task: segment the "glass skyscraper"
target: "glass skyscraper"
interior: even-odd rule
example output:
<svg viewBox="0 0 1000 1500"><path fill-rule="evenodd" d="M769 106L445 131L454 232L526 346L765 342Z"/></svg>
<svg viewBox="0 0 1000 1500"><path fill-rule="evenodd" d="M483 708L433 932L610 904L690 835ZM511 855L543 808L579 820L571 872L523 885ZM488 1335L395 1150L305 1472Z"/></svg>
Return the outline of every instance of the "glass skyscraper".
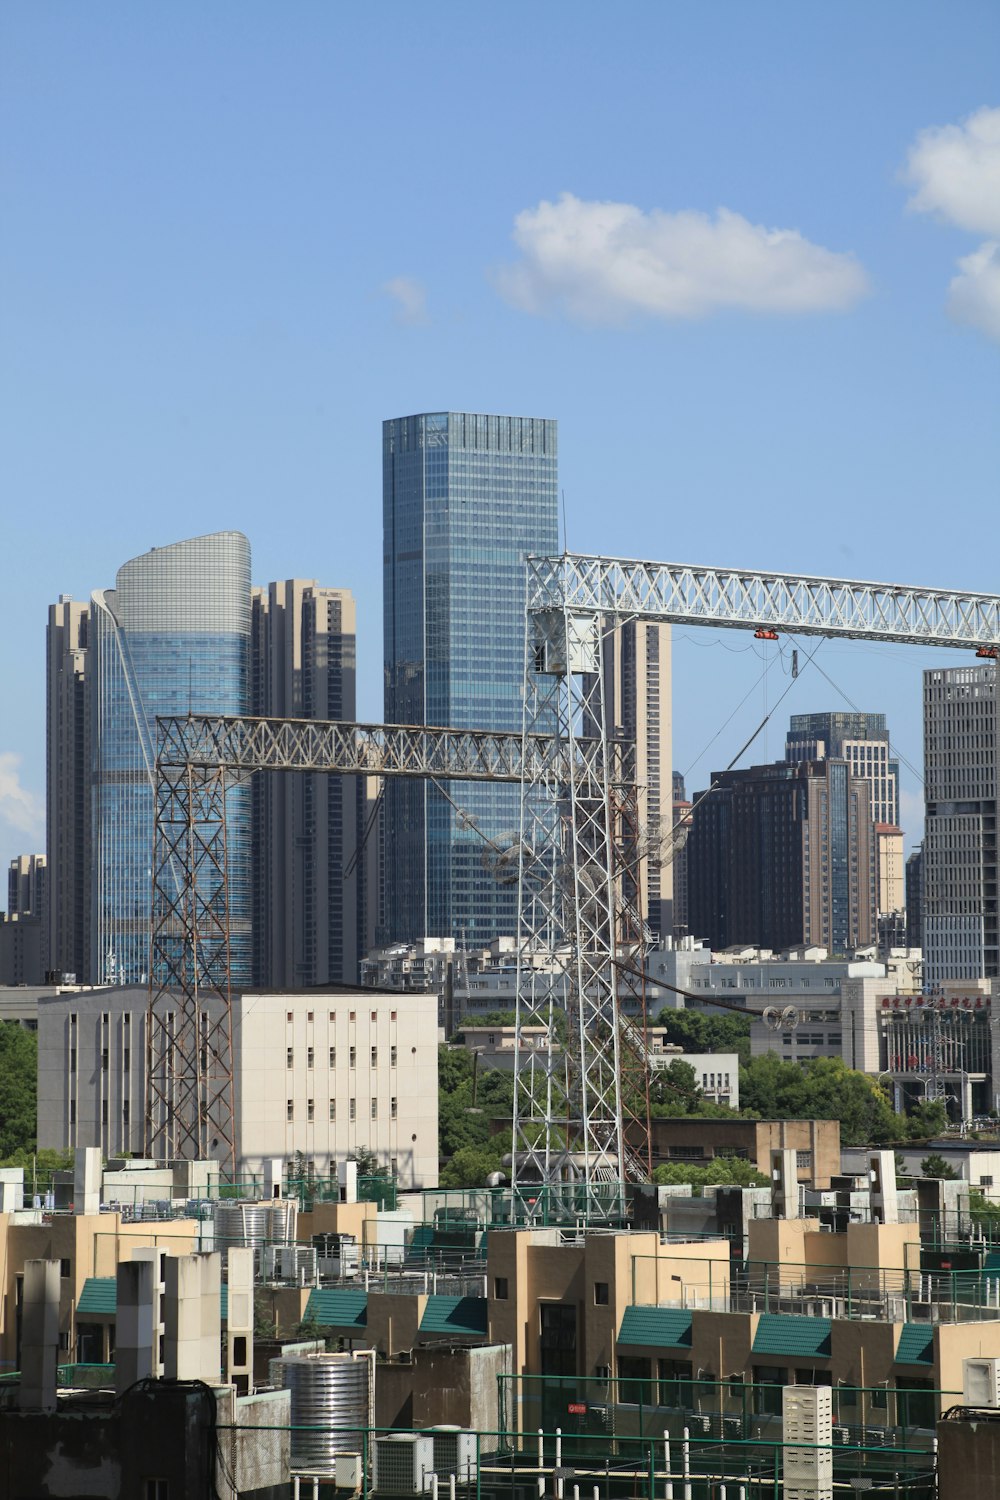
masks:
<svg viewBox="0 0 1000 1500"><path fill-rule="evenodd" d="M521 729L524 662L525 557L531 553L550 555L558 551L557 427L548 419L442 412L390 420L383 424L384 618L385 718L387 723L509 730ZM484 838L503 843L515 842L520 808L516 786L453 783L447 789L457 808L433 784L390 778L386 792L384 941L411 941L426 935L447 936L476 945L516 931L516 884L499 881L484 854L489 847Z"/></svg>
<svg viewBox="0 0 1000 1500"><path fill-rule="evenodd" d="M249 540L239 532L221 532L152 550L126 563L117 573L115 589L95 591L91 599L90 680L92 803L91 963L94 980L110 983L141 983L147 979L148 965L157 716L193 713L242 714L249 713L251 604ZM226 802L233 985L237 988L250 982L250 813L249 786L231 788Z"/></svg>

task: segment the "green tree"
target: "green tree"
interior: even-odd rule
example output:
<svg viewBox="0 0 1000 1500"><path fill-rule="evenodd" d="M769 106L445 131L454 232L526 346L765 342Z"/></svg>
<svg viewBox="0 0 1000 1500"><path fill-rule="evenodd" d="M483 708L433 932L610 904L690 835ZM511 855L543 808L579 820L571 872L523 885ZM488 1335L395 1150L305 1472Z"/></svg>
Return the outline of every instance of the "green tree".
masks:
<svg viewBox="0 0 1000 1500"><path fill-rule="evenodd" d="M0 1158L6 1158L20 1152L30 1153L35 1148L37 1131L37 1035L12 1022L0 1023Z"/></svg>
<svg viewBox="0 0 1000 1500"><path fill-rule="evenodd" d="M750 1060L750 1032L751 1018L734 1014L706 1015L699 1012L683 1009L664 1008L659 1015L655 1025L664 1028L667 1042L681 1046L686 1052L736 1052L744 1065Z"/></svg>
<svg viewBox="0 0 1000 1500"><path fill-rule="evenodd" d="M922 1101L913 1105L907 1112L906 1119L907 1133L911 1139L926 1140L943 1133L948 1127L949 1122L946 1108L940 1099Z"/></svg>
<svg viewBox="0 0 1000 1500"><path fill-rule="evenodd" d="M492 1141L480 1146L468 1146L459 1149L444 1166L439 1177L440 1186L448 1188L470 1188L486 1186L487 1176L500 1169L506 1143L498 1136Z"/></svg>
<svg viewBox="0 0 1000 1500"><path fill-rule="evenodd" d="M761 1118L788 1119L840 1119L842 1143L849 1145L879 1144L897 1139L906 1134L905 1127L896 1115L884 1090L868 1075L850 1069L838 1058L819 1057L797 1064L784 1062L771 1052L751 1060L740 1072L741 1107Z"/></svg>
<svg viewBox="0 0 1000 1500"><path fill-rule="evenodd" d="M653 1182L663 1185L689 1185L697 1191L706 1186L732 1185L745 1186L766 1186L769 1180L756 1169L752 1163L743 1158L716 1157L713 1161L703 1166L680 1162L665 1164L653 1170Z"/></svg>
<svg viewBox="0 0 1000 1500"><path fill-rule="evenodd" d="M957 1180L961 1174L956 1170L938 1153L932 1153L922 1160L920 1164L922 1175L927 1178L950 1180Z"/></svg>

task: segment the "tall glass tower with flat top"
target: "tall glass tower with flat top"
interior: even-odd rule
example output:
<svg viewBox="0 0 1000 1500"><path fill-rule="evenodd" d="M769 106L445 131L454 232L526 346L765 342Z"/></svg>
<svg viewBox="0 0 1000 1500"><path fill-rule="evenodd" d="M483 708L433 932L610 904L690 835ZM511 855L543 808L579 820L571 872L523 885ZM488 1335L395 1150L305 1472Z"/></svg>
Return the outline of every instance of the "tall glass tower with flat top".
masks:
<svg viewBox="0 0 1000 1500"><path fill-rule="evenodd" d="M385 719L386 723L520 731L524 664L525 557L530 553L552 555L558 551L557 430L555 420L439 411L383 423L384 611ZM411 941L424 936L451 936L472 946L517 931L516 884L498 879L485 856L487 838L501 844L515 842L519 813L517 786L450 783L445 793L430 783L390 778L386 792L384 941Z"/></svg>

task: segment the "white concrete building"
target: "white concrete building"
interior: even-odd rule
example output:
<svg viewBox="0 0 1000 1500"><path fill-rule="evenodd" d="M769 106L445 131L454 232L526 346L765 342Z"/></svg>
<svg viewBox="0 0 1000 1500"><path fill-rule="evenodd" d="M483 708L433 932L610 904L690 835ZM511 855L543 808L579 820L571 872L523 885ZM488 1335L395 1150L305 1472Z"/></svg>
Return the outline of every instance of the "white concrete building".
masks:
<svg viewBox="0 0 1000 1500"><path fill-rule="evenodd" d="M232 1001L237 1173L259 1173L275 1157L290 1163L299 1152L322 1177L353 1151L371 1150L405 1188L436 1185L438 1164L437 996L331 989L300 992L246 991ZM100 1146L107 1156L142 1151L144 1132L147 992L142 986L121 986L78 995L43 997L38 1001L38 1141L41 1148Z"/></svg>

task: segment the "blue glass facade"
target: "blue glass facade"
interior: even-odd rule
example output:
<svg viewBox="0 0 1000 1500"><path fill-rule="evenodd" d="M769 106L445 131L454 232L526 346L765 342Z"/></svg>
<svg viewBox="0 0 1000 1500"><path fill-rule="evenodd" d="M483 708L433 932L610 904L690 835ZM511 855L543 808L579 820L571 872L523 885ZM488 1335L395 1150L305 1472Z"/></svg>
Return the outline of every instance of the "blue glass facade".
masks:
<svg viewBox="0 0 1000 1500"><path fill-rule="evenodd" d="M93 870L91 923L94 981L114 983L143 983L148 974L156 716L187 713L244 714L249 712L250 548L242 533L223 532L156 549L125 564L117 573L115 590L95 591L91 604L93 664L91 705ZM228 792L227 815L233 983L237 987L250 982L250 809L248 785Z"/></svg>
<svg viewBox="0 0 1000 1500"><path fill-rule="evenodd" d="M389 723L514 730L521 728L524 657L524 558L530 553L553 555L558 549L557 429L552 420L450 412L418 415L383 423L385 720ZM448 789L462 816L434 786L397 780L387 786L384 940L413 940L425 935L454 937L475 945L516 931L516 887L499 883L483 861L485 843L472 824L492 839L512 838L519 820L518 791L514 786L451 785Z"/></svg>

